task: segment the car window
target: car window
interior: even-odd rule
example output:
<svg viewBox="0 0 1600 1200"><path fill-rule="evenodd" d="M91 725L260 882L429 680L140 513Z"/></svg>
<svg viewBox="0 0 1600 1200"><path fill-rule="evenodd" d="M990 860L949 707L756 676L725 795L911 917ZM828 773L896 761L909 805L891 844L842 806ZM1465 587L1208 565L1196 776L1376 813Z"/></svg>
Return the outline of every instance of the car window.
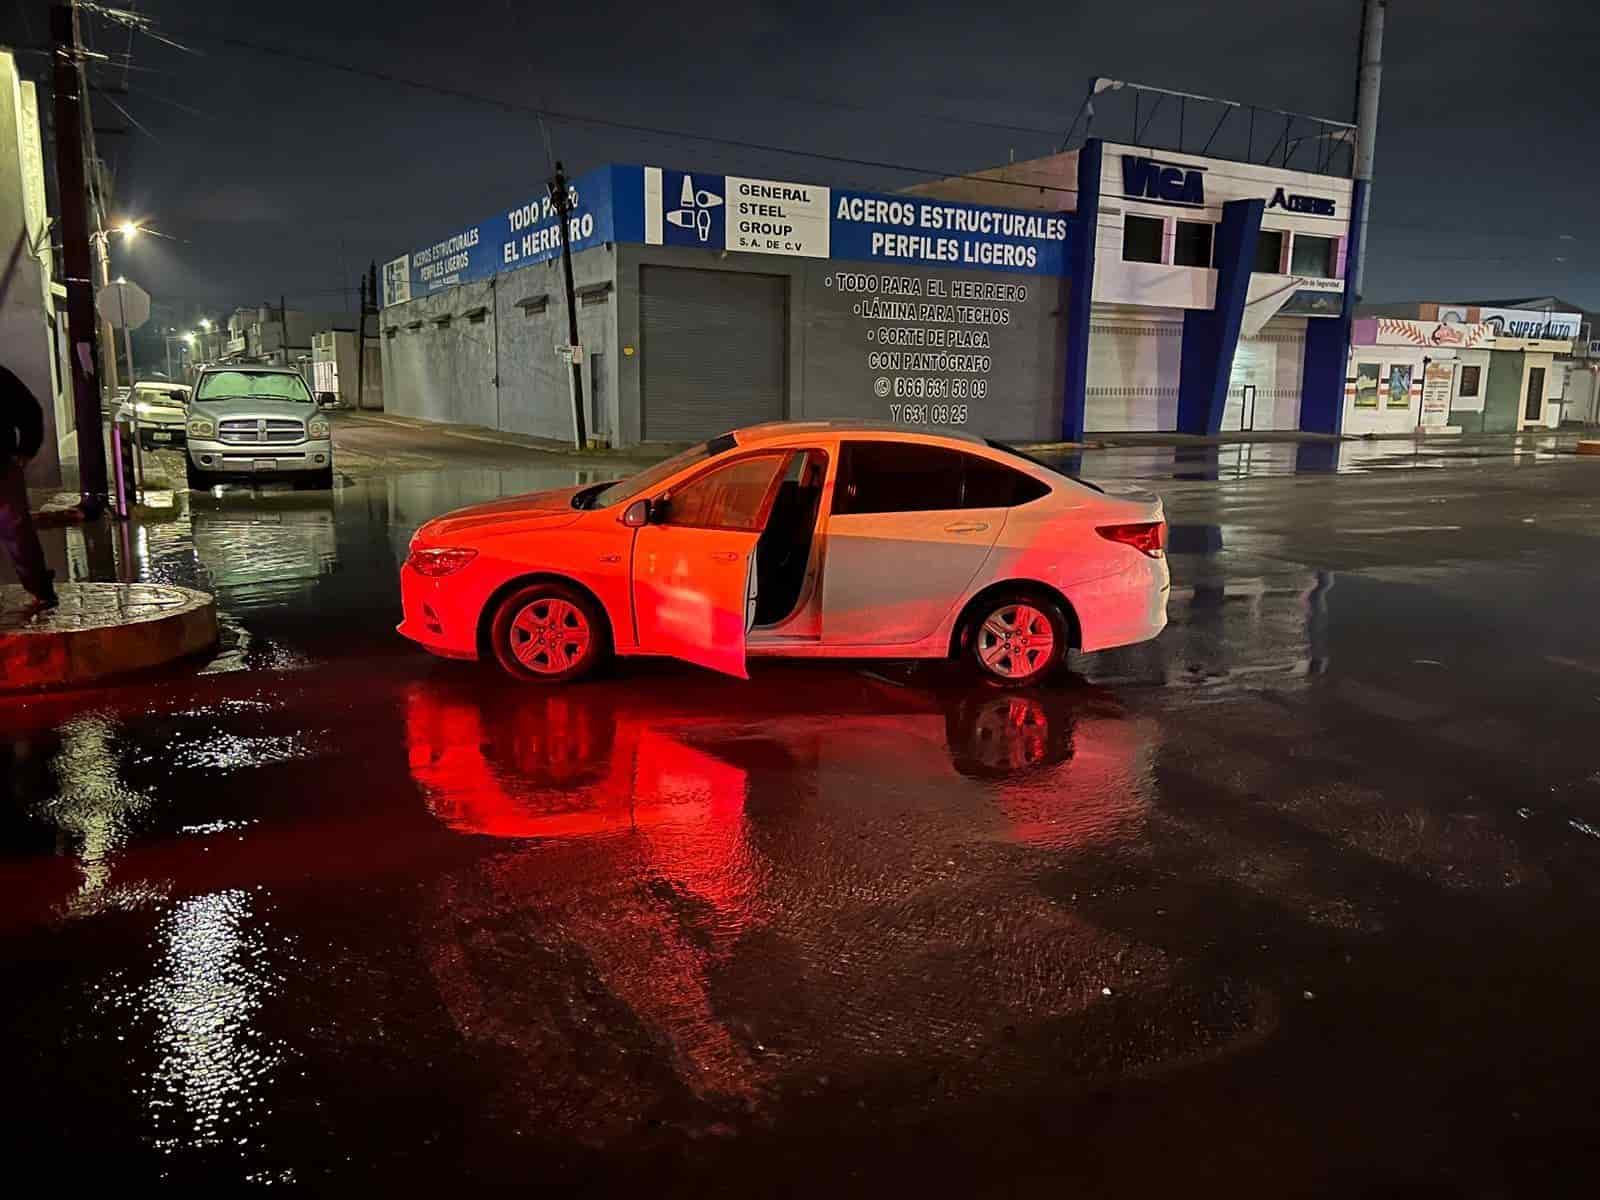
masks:
<svg viewBox="0 0 1600 1200"><path fill-rule="evenodd" d="M969 509L1016 507L1046 495L1051 490L1045 483L995 461L964 453L964 470L962 508Z"/></svg>
<svg viewBox="0 0 1600 1200"><path fill-rule="evenodd" d="M675 526L745 530L758 530L767 497L787 456L781 452L742 458L713 469L684 484L671 493L662 523Z"/></svg>
<svg viewBox="0 0 1600 1200"><path fill-rule="evenodd" d="M200 401L215 401L247 397L262 397L311 404L313 400L302 378L298 374L222 371L208 374L201 379L194 398Z"/></svg>
<svg viewBox="0 0 1600 1200"><path fill-rule="evenodd" d="M961 508L962 460L965 456L952 449L909 442L845 441L841 449L841 466L832 509L836 515L954 510Z"/></svg>

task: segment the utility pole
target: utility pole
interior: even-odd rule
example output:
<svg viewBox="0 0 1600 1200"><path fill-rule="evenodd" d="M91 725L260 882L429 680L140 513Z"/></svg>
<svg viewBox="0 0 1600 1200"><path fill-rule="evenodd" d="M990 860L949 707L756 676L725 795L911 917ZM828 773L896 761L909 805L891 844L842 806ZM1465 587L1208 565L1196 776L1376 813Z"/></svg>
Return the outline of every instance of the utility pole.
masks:
<svg viewBox="0 0 1600 1200"><path fill-rule="evenodd" d="M363 274L360 280L360 293L356 351L357 363L357 386L355 400L355 408L359 411L363 406L364 371L366 330L366 322L368 310L368 293L370 278L368 274Z"/></svg>
<svg viewBox="0 0 1600 1200"><path fill-rule="evenodd" d="M280 349L282 365L289 366L289 345L287 319L286 297L281 293L279 310L281 341Z"/></svg>
<svg viewBox="0 0 1600 1200"><path fill-rule="evenodd" d="M587 434L584 410L584 399L573 271L571 257L569 215L571 211L570 195L562 162L556 161L555 174L548 185L552 201L558 218L565 280L565 291L569 330L569 351L572 377L575 441L577 449L581 451L587 448Z"/></svg>
<svg viewBox="0 0 1600 1200"><path fill-rule="evenodd" d="M1354 170L1354 190L1357 246L1356 259L1347 284L1353 298L1359 300L1364 288L1364 267L1368 244L1367 232L1371 185L1374 167L1376 133L1381 77L1382 43L1387 0L1364 0L1358 79L1356 118L1357 125Z"/></svg>
<svg viewBox="0 0 1600 1200"><path fill-rule="evenodd" d="M71 380L79 458L81 502L86 518L99 517L107 498L107 466L102 430L95 350L96 326L83 147L84 103L78 68L81 53L75 7L64 0L53 0L50 13L53 60L52 79L56 169L62 233Z"/></svg>

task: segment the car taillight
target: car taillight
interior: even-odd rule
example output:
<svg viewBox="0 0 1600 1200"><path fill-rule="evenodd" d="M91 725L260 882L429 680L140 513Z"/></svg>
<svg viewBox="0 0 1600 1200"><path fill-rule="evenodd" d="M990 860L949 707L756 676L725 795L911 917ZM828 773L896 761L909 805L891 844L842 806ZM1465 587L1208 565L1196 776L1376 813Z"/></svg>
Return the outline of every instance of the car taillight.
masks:
<svg viewBox="0 0 1600 1200"><path fill-rule="evenodd" d="M1165 548L1167 527L1164 521L1112 525L1097 527L1097 532L1106 539L1128 545L1153 558L1161 557Z"/></svg>
<svg viewBox="0 0 1600 1200"><path fill-rule="evenodd" d="M419 574L431 577L446 576L463 568L477 556L477 550L457 548L435 548L431 549L412 549L408 559L408 565Z"/></svg>

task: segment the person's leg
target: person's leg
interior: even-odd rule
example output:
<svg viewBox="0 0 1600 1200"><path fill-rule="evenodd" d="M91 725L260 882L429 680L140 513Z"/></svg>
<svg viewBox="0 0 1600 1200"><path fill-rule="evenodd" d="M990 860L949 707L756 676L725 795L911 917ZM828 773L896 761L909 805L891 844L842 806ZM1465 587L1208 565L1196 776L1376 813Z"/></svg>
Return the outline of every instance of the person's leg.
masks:
<svg viewBox="0 0 1600 1200"><path fill-rule="evenodd" d="M15 463L8 463L0 469L0 546L11 559L22 586L37 599L52 606L56 602L52 574L48 569L32 518L22 471Z"/></svg>

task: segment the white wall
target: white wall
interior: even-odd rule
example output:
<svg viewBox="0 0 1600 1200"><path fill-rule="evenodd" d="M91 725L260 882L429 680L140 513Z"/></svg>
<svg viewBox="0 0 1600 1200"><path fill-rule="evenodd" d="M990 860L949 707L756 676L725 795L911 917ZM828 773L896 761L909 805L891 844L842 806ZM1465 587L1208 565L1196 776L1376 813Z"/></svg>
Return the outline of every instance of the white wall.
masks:
<svg viewBox="0 0 1600 1200"><path fill-rule="evenodd" d="M44 262L32 252L35 246L48 242L43 225L42 171L36 106L31 95L26 102L12 55L0 49L0 288L0 359L34 395L44 411L45 439L41 451L27 472L28 483L46 488L59 485L61 451L75 452L75 444L69 436L71 425L62 425L63 407L57 403L50 334L52 316L48 299L48 249Z"/></svg>
<svg viewBox="0 0 1600 1200"><path fill-rule="evenodd" d="M1280 318L1271 321L1255 336L1241 336L1233 360L1222 424L1223 432L1241 429L1241 421L1250 417L1244 406L1243 388L1250 385L1256 388L1252 429L1257 431L1298 429L1301 397L1307 319L1303 318Z"/></svg>
<svg viewBox="0 0 1600 1200"><path fill-rule="evenodd" d="M1450 353L1431 348L1396 346L1360 346L1352 348L1347 374L1348 380L1356 377L1358 363L1380 363L1380 385L1377 408L1356 408L1354 387L1347 382L1343 431L1347 435L1384 434L1401 434L1414 432L1419 422L1424 358L1440 359L1454 356ZM1412 379L1405 407L1391 407L1388 386L1390 367L1395 364L1409 364L1412 368Z"/></svg>
<svg viewBox="0 0 1600 1200"><path fill-rule="evenodd" d="M1091 320L1085 418L1085 432L1169 431L1176 428L1178 391L1183 327L1180 312L1159 313L1097 310Z"/></svg>
<svg viewBox="0 0 1600 1200"><path fill-rule="evenodd" d="M1343 246L1350 214L1351 181L1334 177L1111 144L1104 147L1099 218L1097 230L1094 298L1097 303L1120 303L1185 308L1210 308L1214 302L1215 270L1170 265L1173 222L1179 219L1215 223L1221 220L1222 205L1230 200L1260 198L1270 202L1279 187L1289 195L1315 196L1335 204L1333 217L1290 212L1280 207L1268 208L1263 218L1262 230L1313 234L1339 240L1338 275L1343 277ZM1203 172L1204 204L1197 206L1164 202L1124 193L1123 157L1145 158ZM1132 263L1122 261L1124 217L1130 213L1164 219L1168 224L1164 264ZM1252 298L1293 284L1294 276L1287 273L1252 278ZM1281 265L1286 273L1291 254L1290 237L1286 237Z"/></svg>

